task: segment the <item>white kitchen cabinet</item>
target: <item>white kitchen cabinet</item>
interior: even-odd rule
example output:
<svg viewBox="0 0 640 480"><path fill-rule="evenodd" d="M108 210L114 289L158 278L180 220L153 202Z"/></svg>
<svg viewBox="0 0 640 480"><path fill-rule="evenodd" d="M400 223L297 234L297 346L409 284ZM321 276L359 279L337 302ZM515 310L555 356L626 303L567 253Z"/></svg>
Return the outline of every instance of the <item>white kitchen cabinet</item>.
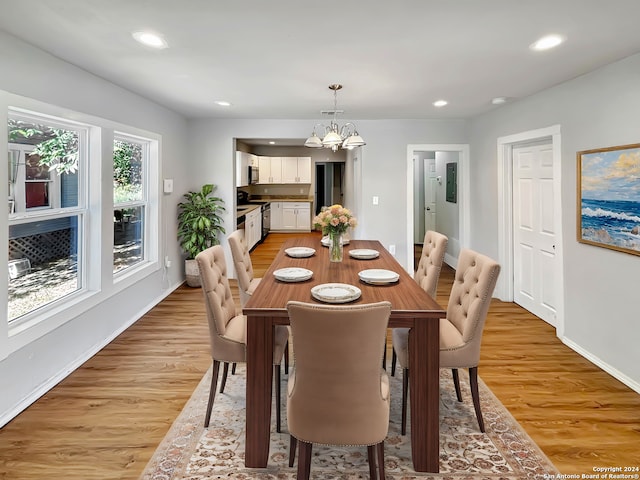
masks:
<svg viewBox="0 0 640 480"><path fill-rule="evenodd" d="M249 161L249 154L241 151L236 151L236 187L241 187L249 185L248 173Z"/></svg>
<svg viewBox="0 0 640 480"><path fill-rule="evenodd" d="M274 231L283 229L282 208L284 202L271 202L270 205L271 217L271 221L270 230Z"/></svg>
<svg viewBox="0 0 640 480"><path fill-rule="evenodd" d="M281 157L282 171L282 183L288 184L289 183L311 183L311 157Z"/></svg>
<svg viewBox="0 0 640 480"><path fill-rule="evenodd" d="M258 183L265 184L275 183L279 184L283 183L282 178L282 161L281 157L269 157L262 156L258 157L259 167L259 178Z"/></svg>
<svg viewBox="0 0 640 480"><path fill-rule="evenodd" d="M306 202L282 202L282 230L307 231L311 231L310 203Z"/></svg>
<svg viewBox="0 0 640 480"><path fill-rule="evenodd" d="M247 243L249 249L253 248L260 240L262 235L262 221L261 210L262 209L258 208L246 214L245 219L245 239Z"/></svg>

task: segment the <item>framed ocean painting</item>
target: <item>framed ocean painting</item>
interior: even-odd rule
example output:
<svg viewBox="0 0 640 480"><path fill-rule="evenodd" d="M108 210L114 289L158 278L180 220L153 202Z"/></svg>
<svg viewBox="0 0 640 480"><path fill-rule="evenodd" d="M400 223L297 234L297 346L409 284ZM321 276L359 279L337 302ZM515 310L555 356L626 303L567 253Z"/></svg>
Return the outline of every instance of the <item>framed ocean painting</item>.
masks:
<svg viewBox="0 0 640 480"><path fill-rule="evenodd" d="M635 255L640 255L640 144L635 144L577 152L578 210L578 229L577 236L579 242L615 250Z"/></svg>

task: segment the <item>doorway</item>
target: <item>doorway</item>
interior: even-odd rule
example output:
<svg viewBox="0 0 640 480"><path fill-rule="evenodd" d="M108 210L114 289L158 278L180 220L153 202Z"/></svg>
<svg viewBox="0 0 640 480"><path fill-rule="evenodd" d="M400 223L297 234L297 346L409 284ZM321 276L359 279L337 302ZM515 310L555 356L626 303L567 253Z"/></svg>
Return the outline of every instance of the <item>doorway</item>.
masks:
<svg viewBox="0 0 640 480"><path fill-rule="evenodd" d="M317 215L323 206L328 206L336 204L343 204L344 198L344 186L345 162L317 162L315 165L315 214Z"/></svg>
<svg viewBox="0 0 640 480"><path fill-rule="evenodd" d="M413 255L414 249L410 246L422 242L429 215L431 221L436 223L436 229L449 237L449 242L444 262L456 268L459 250L468 244L470 225L468 200L469 196L469 179L468 170L469 146L465 144L418 144L408 145L407 156L407 192L408 217L407 221L408 231L407 244L409 257L406 264L413 267ZM452 163L456 164L455 198L448 197L446 189L447 165ZM431 214L424 199L435 200L436 214ZM431 208L435 208L432 202Z"/></svg>
<svg viewBox="0 0 640 480"><path fill-rule="evenodd" d="M495 293L504 301L515 301L556 328L559 337L563 334L564 293L562 243L561 161L560 126L551 127L498 138L498 173L499 177L498 208L498 240L499 260L502 270Z"/></svg>

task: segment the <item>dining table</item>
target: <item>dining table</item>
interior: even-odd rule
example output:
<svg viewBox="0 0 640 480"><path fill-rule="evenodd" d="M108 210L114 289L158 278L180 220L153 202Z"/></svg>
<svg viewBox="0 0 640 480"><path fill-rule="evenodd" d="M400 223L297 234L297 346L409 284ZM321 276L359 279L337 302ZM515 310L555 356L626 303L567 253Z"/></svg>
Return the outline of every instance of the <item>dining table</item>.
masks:
<svg viewBox="0 0 640 480"><path fill-rule="evenodd" d="M243 311L247 318L246 358L247 362L246 395L246 439L245 466L252 468L266 468L269 456L273 378L273 338L275 326L290 324L286 304L292 300L313 303L326 303L326 299L311 294L331 283L349 284L360 290L360 296L345 304L363 304L384 301L391 301L392 308L388 324L390 328L401 327L410 328L409 341L409 376L410 428L412 460L415 471L438 473L439 469L439 319L447 315L440 305L421 288L391 254L376 240L351 240L345 246L342 262L330 262L327 246L323 246L318 235L286 239ZM397 280L382 284L363 281L358 274L366 270L397 272ZM311 277L301 281L279 280L273 273L292 266L312 271ZM301 247L316 250L309 256L290 256L287 252L299 252ZM350 254L364 251L377 251L377 256L369 255L365 258L355 258Z"/></svg>

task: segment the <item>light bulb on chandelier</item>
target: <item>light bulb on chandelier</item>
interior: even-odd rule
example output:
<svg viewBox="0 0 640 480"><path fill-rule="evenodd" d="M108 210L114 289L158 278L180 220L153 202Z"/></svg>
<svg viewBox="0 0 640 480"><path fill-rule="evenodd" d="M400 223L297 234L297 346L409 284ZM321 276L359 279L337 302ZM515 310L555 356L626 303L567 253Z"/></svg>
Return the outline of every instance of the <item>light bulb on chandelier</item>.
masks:
<svg viewBox="0 0 640 480"><path fill-rule="evenodd" d="M319 123L315 125L311 136L305 142L305 146L311 148L331 148L334 152L341 148L350 150L356 147L365 145L364 141L357 131L356 127L353 123L349 122L341 127L337 124L337 91L341 89L343 85L337 84L331 84L328 88L334 91L334 100L333 119L328 126ZM322 140L316 133L316 127L322 128L323 136Z"/></svg>

